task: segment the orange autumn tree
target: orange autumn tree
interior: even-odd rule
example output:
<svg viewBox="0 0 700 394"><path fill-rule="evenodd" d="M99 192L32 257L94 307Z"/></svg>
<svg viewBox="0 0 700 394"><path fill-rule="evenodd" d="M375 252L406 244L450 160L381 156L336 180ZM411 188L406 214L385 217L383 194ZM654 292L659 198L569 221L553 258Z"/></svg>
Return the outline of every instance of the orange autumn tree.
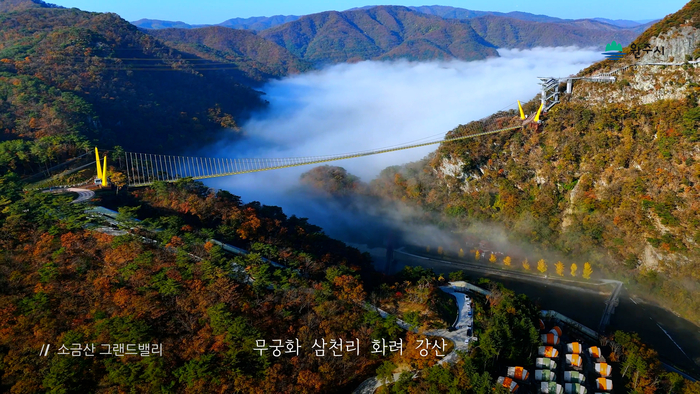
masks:
<svg viewBox="0 0 700 394"><path fill-rule="evenodd" d="M413 369L423 369L435 365L440 358L434 353L438 348L433 349L432 346L435 340L440 341L438 345L442 345L441 338L432 337L428 337L424 335L418 334L408 331L404 340L404 347L403 356L401 356L396 352L393 359L395 364L400 367L403 365ZM431 347L427 352L423 352L426 356L421 355L421 350L425 349L426 342L425 341L427 337ZM442 354L446 354L444 351Z"/></svg>

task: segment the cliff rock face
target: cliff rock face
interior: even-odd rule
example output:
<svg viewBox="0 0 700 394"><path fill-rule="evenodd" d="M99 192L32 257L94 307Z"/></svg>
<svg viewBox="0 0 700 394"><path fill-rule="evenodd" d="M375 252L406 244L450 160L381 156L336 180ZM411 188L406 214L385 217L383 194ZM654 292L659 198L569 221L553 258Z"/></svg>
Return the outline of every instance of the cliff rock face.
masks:
<svg viewBox="0 0 700 394"><path fill-rule="evenodd" d="M656 37L652 37L649 41L651 52L641 52L645 54L638 60L642 63L667 62L682 62L686 61L686 56L692 56L697 47L700 42L700 29L690 26L682 26L678 27L674 27ZM654 52L655 47L664 48L664 54Z"/></svg>
<svg viewBox="0 0 700 394"><path fill-rule="evenodd" d="M439 165L436 169L435 172L437 176L445 181L445 184L450 190L455 189L468 193L476 190L470 182L470 179L475 180L479 179L481 175L474 173L467 173L463 172L465 162L459 158L450 158L444 157Z"/></svg>
<svg viewBox="0 0 700 394"><path fill-rule="evenodd" d="M616 74L617 83L581 82L575 84L571 98L575 101L583 101L595 105L621 104L630 107L638 105L647 104L661 100L679 100L685 98L689 92L689 88L700 81L698 65L689 65L685 66L640 66L628 69L624 72Z"/></svg>
<svg viewBox="0 0 700 394"><path fill-rule="evenodd" d="M688 63L684 64L687 60L697 56L698 45L700 41L700 29L689 25L673 27L648 40L651 49L648 53L641 50L639 60L630 52L624 60L610 63L605 67L593 73L610 72L629 66L626 70L614 73L617 80L615 84L591 82L581 82L574 85L572 99L585 101L593 104L604 105L618 103L629 106L648 104L661 100L679 100L685 98L689 92L689 88L700 81L700 64ZM650 63L674 63L677 65L642 65ZM663 48L663 54L659 51Z"/></svg>

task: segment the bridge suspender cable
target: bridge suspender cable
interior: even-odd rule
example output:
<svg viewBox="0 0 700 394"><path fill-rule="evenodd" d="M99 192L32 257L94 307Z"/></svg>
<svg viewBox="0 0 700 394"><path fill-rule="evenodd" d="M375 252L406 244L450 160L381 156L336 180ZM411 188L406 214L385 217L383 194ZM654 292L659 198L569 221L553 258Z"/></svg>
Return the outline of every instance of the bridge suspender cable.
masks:
<svg viewBox="0 0 700 394"><path fill-rule="evenodd" d="M402 146L361 152L335 155L287 158L251 159L231 159L157 155L126 152L126 174L129 180L129 186L143 186L151 184L156 181L163 181L170 182L185 178L203 179L301 166L375 155L478 137L521 128L527 123L521 125L478 133L428 142L411 144Z"/></svg>

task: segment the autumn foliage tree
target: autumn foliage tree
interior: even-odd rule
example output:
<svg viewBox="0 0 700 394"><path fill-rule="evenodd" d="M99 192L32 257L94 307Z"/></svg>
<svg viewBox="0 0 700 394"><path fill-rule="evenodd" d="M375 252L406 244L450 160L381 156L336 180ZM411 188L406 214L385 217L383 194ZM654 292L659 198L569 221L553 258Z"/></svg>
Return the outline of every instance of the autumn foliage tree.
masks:
<svg viewBox="0 0 700 394"><path fill-rule="evenodd" d="M591 275L593 271L590 263L588 262L587 261L584 265L583 273L582 274L583 278L588 279L590 279Z"/></svg>
<svg viewBox="0 0 700 394"><path fill-rule="evenodd" d="M543 260L545 259L540 259L537 264L537 270L542 273L545 273L547 270L547 263Z"/></svg>
<svg viewBox="0 0 700 394"><path fill-rule="evenodd" d="M559 261L555 264L556 272L559 276L564 276L564 264L560 261Z"/></svg>

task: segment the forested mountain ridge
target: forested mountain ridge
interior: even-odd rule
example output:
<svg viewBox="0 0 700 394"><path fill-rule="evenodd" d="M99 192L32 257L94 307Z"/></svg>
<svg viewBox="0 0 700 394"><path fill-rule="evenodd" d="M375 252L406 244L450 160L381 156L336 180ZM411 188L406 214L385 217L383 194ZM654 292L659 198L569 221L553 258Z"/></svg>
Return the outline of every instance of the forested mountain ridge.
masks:
<svg viewBox="0 0 700 394"><path fill-rule="evenodd" d="M277 66L282 60L288 64L295 62L286 55L282 56L272 45L285 48L297 58L297 65L289 69L302 69L304 64L316 67L344 62L396 59L421 60L451 59L474 60L498 55L495 48L531 48L537 46L601 46L613 40L625 45L631 42L640 32L589 19L570 20L510 17L510 14L489 13L475 13L468 19L445 18L418 11L413 8L397 6L374 6L340 12L332 11L303 16L295 20L247 35L210 27L199 28L171 29L167 34L159 30L145 30L149 34L164 39L170 45L199 56L221 59L221 53L247 54L241 47L251 47L250 42L265 49L256 55L270 53L274 69L284 71L284 67ZM242 57L235 62L245 69L254 64L256 68L263 69L258 59ZM234 42L226 37L236 36L241 43ZM275 75L268 71L259 75ZM272 43L266 45L263 39Z"/></svg>
<svg viewBox="0 0 700 394"><path fill-rule="evenodd" d="M167 45L183 52L193 54L202 58L235 65L241 74L239 78L255 84L290 74L295 74L312 69L311 64L291 54L287 49L261 37L250 31L217 26L194 29L183 29L177 28L148 31L148 33L162 41Z"/></svg>
<svg viewBox="0 0 700 394"><path fill-rule="evenodd" d="M400 57L412 60L445 59L457 58L464 60L482 59L489 56L498 56L495 48L480 37L466 24L456 20L450 21L439 18L414 12L405 7L383 6L364 10L338 12L332 11L305 16L295 21L260 32L261 36L289 49L292 53L306 60L318 63L332 63L376 59L384 59Z"/></svg>
<svg viewBox="0 0 700 394"><path fill-rule="evenodd" d="M235 129L237 119L250 110L264 105L259 92L241 84L235 72L240 70L206 71L201 68L207 60L180 52L159 42L114 14L89 13L74 9L30 8L22 11L0 13L0 105L3 109L0 120L4 141L0 149L3 165L10 165L20 173L27 171L32 161L59 161L75 153L77 147L97 144L102 147L122 146L147 152L177 151L183 141L205 143L214 138L216 131L224 128Z"/></svg>

